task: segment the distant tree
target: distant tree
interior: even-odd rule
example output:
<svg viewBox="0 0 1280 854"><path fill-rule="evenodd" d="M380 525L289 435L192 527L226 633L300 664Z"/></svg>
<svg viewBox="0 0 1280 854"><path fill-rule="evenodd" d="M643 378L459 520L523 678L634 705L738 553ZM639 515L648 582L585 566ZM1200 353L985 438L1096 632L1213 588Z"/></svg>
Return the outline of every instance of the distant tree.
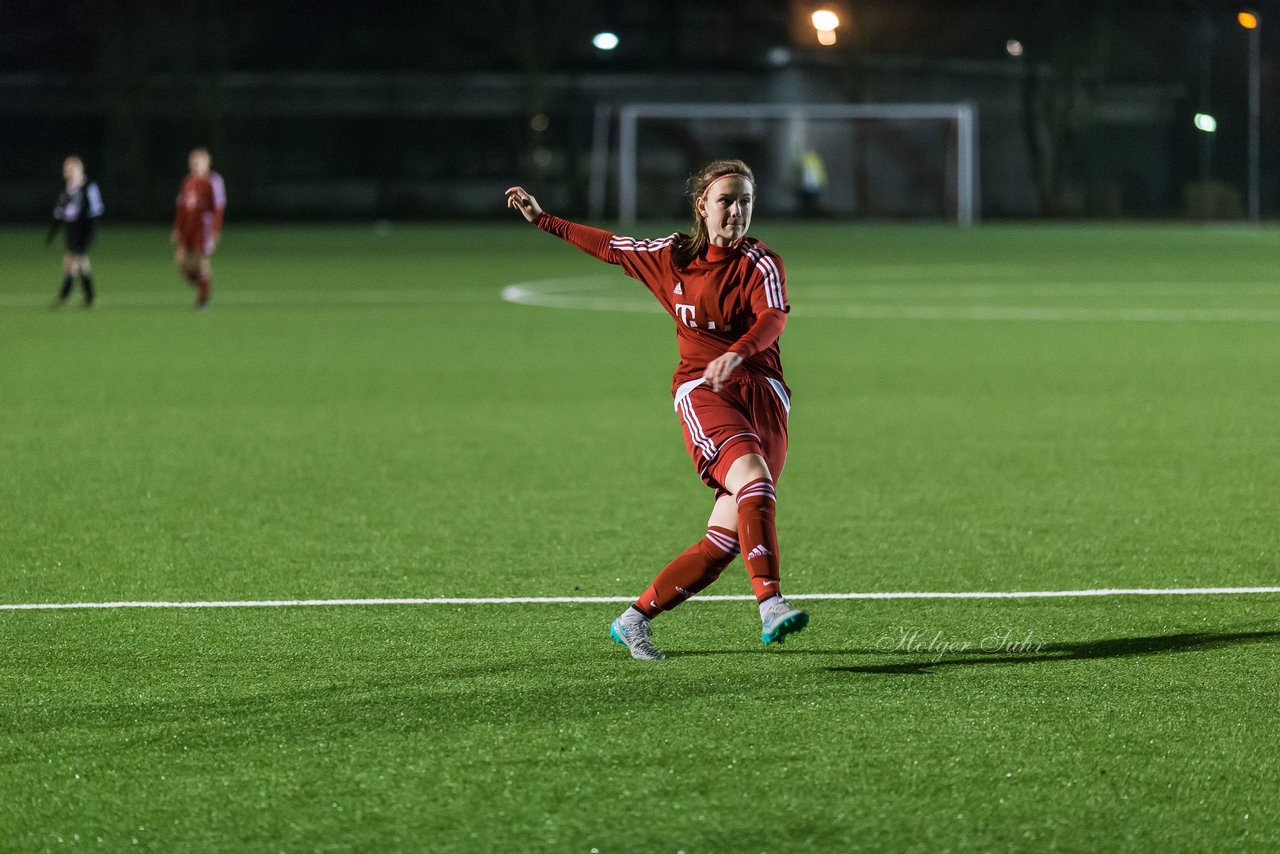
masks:
<svg viewBox="0 0 1280 854"><path fill-rule="evenodd" d="M1065 0L1050 0L1035 5L1035 30L1039 36L1026 43L1025 70L1022 82L1023 126L1032 173L1043 216L1058 216L1079 213L1082 205L1071 180L1077 175L1085 142L1094 124L1100 91L1106 77L1113 39L1114 24L1110 2L1093 4L1085 11Z"/></svg>

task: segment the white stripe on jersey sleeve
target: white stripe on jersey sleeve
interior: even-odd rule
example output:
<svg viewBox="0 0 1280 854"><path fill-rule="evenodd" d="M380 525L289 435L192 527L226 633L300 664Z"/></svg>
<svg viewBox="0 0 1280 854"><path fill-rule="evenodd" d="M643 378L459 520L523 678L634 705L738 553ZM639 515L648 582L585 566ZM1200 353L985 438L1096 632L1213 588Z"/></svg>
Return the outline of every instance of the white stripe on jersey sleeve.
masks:
<svg viewBox="0 0 1280 854"><path fill-rule="evenodd" d="M86 192L89 205L89 213L91 217L97 217L102 215L105 210L99 189L96 183L90 183L87 187Z"/></svg>
<svg viewBox="0 0 1280 854"><path fill-rule="evenodd" d="M751 246L744 253L759 269L763 277L767 307L786 311L786 306L781 275L775 262L760 246Z"/></svg>
<svg viewBox="0 0 1280 854"><path fill-rule="evenodd" d="M220 174L214 172L210 172L209 179L212 189L215 210L221 210L225 208L226 202L225 184Z"/></svg>
<svg viewBox="0 0 1280 854"><path fill-rule="evenodd" d="M644 252L657 252L669 246L679 234L673 234L664 238L638 240L630 237L620 236L614 236L610 241L610 248L621 251Z"/></svg>

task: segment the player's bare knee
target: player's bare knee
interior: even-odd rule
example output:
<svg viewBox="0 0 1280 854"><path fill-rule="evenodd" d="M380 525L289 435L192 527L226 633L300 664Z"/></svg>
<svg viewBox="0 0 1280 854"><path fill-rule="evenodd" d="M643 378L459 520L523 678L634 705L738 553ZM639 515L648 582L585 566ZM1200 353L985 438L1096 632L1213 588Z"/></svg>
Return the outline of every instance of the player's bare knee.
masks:
<svg viewBox="0 0 1280 854"><path fill-rule="evenodd" d="M748 454L739 458L730 466L725 485L735 497L740 489L750 483L762 480L772 481L773 479L766 460L758 454Z"/></svg>
<svg viewBox="0 0 1280 854"><path fill-rule="evenodd" d="M750 459L749 464L743 468L743 475L751 481L764 479L772 482L772 476L766 463L763 458L755 457Z"/></svg>
<svg viewBox="0 0 1280 854"><path fill-rule="evenodd" d="M718 497L708 520L708 526L715 526L736 532L738 528L738 512L736 503L732 494L726 494Z"/></svg>

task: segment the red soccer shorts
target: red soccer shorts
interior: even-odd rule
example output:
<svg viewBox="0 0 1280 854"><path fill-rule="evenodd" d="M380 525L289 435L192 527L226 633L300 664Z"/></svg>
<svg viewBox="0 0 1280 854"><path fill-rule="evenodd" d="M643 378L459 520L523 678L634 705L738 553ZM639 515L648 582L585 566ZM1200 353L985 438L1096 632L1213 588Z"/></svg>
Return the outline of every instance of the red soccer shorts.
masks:
<svg viewBox="0 0 1280 854"><path fill-rule="evenodd" d="M201 224L193 227L189 226L180 230L178 237L178 245L187 252L205 255L211 255L215 249L215 245L211 229Z"/></svg>
<svg viewBox="0 0 1280 854"><path fill-rule="evenodd" d="M765 459L775 482L780 476L786 460L788 415L790 407L790 392L781 381L749 375L744 372L732 375L719 392L714 392L701 380L687 381L676 390L675 411L682 425L686 448L702 480L719 495L729 494L723 486L723 479L734 461L745 455L758 454Z"/></svg>

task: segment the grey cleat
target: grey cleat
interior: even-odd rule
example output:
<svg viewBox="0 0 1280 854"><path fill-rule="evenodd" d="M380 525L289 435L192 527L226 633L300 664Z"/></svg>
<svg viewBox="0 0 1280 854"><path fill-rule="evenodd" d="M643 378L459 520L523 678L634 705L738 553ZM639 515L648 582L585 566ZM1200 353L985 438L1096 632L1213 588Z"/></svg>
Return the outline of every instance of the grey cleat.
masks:
<svg viewBox="0 0 1280 854"><path fill-rule="evenodd" d="M787 635L801 631L809 624L809 614L805 611L793 608L780 596L775 596L761 604L762 631L761 636L764 644L782 643Z"/></svg>
<svg viewBox="0 0 1280 854"><path fill-rule="evenodd" d="M625 614L611 623L610 634L615 641L628 647L633 658L639 660L658 660L666 658L664 653L655 647L650 640L650 620L640 617L633 619L624 619Z"/></svg>

